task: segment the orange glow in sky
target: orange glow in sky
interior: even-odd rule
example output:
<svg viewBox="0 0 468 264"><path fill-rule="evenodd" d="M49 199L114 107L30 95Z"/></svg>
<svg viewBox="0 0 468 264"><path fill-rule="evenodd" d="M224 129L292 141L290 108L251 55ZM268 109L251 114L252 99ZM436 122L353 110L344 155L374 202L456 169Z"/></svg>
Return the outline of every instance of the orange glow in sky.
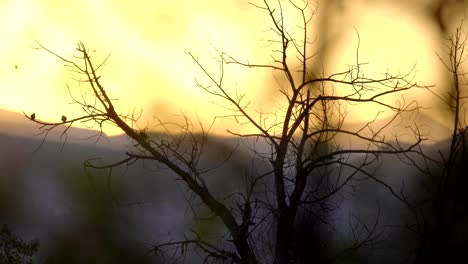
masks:
<svg viewBox="0 0 468 264"><path fill-rule="evenodd" d="M148 1L130 1L98 0L68 1L46 0L41 1L21 0L5 0L0 2L0 55L2 59L0 66L0 108L19 112L36 113L37 118L50 121L58 121L62 114L72 117L80 114L79 109L71 103L65 83L73 87L72 74L64 70L63 64L47 53L36 49L35 39L48 48L67 58L72 58L75 53L76 41L82 41L89 48L96 51L93 55L97 62L111 53L109 63L103 68L101 80L111 97L118 98L115 105L124 114L133 109L144 109L143 124L151 126L154 117L168 120L182 113L192 116L196 113L205 124L210 124L214 114L223 115L223 110L209 103L213 99L195 85L195 78L202 78L201 72L185 52L189 51L198 54L211 70L217 70L217 65L213 64L209 54L211 45L243 60L266 62L269 58L268 49L261 49L259 34L270 26L265 15L244 1L236 0L210 1L168 1L164 0ZM359 31L361 42L360 49L361 61L370 63L367 74L381 74L387 69L395 71L408 69L417 61L418 79L428 84L439 82L437 73L441 69L435 54L440 36L431 30L430 21L422 15L394 5L370 4L366 1L349 1L346 12L330 17L329 28L326 35L336 39L329 49L325 71L332 71L354 62L357 40L354 27ZM266 84L273 74L267 72L244 70L233 68L228 73L228 80L232 86L241 88L264 109L272 107L270 94L275 95L277 91L266 92L266 89L277 89ZM355 115L357 119L366 117L367 109L360 109ZM105 131L111 135L119 132L110 127Z"/></svg>

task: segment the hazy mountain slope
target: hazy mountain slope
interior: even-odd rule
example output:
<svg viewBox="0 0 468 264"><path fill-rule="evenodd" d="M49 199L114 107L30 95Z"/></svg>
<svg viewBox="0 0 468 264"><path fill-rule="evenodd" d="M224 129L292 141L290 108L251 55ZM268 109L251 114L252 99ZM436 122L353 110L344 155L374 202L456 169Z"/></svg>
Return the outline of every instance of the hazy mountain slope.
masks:
<svg viewBox="0 0 468 264"><path fill-rule="evenodd" d="M18 230L27 238L39 238L43 244L42 255L54 251L56 245L67 245L71 248L80 247L80 252L87 252L80 261L84 263L94 259L109 263L132 263L119 256L117 252L128 250L127 254L133 258L145 251L152 243L171 240L194 225L192 221L192 209L187 206L187 199L197 202L182 183L169 170L150 162L138 162L129 167L115 168L110 176L106 171L85 170L82 162L88 159L101 159L105 162L114 162L124 157L125 150L132 147L131 141L124 136L103 137L97 142L83 139L96 132L90 130L71 128L68 140L60 139L60 132L50 134L42 145L43 136L35 137L37 126L19 114L0 110L0 223L6 223ZM251 173L264 173L269 165L253 159L249 149L254 148L261 152L270 150L264 143L229 137L210 137L205 144L200 166L206 167L222 166L206 176L209 185L215 189L214 193L219 197L223 197L237 189L242 190L244 175ZM402 225L407 213L400 202L390 196L388 189L371 181L361 181L334 200L340 207L334 213L331 231L326 235L327 239L340 243L348 239L350 214L359 216L371 226L376 215L380 211L380 226L395 226ZM403 182L408 194L414 195L422 178L414 167L402 165L398 158L383 157L374 175L400 192ZM396 244L393 251L385 249L372 258L372 262L382 263L382 255L390 263L401 254L401 233L389 239L389 246ZM444 140L424 148L436 155L439 148L445 151L448 141ZM434 123L440 134L450 134L448 128ZM216 222L208 222L209 226L216 232L218 227ZM169 137L159 133L148 133L152 137ZM373 125L377 128L387 121L382 120ZM347 124L353 130L363 125ZM232 152L234 153L229 162L223 162ZM430 118L426 116L421 121L431 122ZM70 261L65 258L62 263ZM405 244L407 250L411 248Z"/></svg>
<svg viewBox="0 0 468 264"><path fill-rule="evenodd" d="M74 248L79 245L81 252L89 252L82 256L80 264L92 260L100 260L104 263L134 263L118 257L120 251L142 256L150 243L167 241L191 226L193 221L186 202L192 196L185 192L185 186L173 176L171 172L150 162L138 162L129 167L123 166L113 170L110 176L107 171L85 170L83 162L89 159L99 159L107 163L116 162L125 156L124 145L117 148L108 147L109 142L99 143L69 140L64 143L50 135L42 145L42 137L35 137L27 134L33 129L28 122L16 121L19 116L7 113L8 119L1 120L2 128L0 135L0 224L5 223L16 230L26 238L37 238L42 242L41 253L46 255L58 246ZM240 172L246 172L247 156L241 152L236 152L229 163L223 164L225 158L231 154L236 143L233 139L218 138L208 141L201 164L206 167L222 165L217 173L208 176L210 185L219 187L215 193L221 195L229 193L222 188L236 188L239 184ZM73 129L73 135L81 136L90 131ZM13 129L20 131L19 135L12 135ZM125 249L114 251L119 245ZM107 241L114 236L117 241ZM64 263L71 260L63 259Z"/></svg>

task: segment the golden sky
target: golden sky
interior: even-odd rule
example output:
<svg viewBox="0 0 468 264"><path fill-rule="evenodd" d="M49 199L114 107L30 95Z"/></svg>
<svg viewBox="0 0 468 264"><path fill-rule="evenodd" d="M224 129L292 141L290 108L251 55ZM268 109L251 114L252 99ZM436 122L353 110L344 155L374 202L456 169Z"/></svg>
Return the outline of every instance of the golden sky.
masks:
<svg viewBox="0 0 468 264"><path fill-rule="evenodd" d="M217 70L217 65L212 63L209 53L211 45L244 60L264 62L269 59L268 49L262 49L258 40L262 30L270 26L264 14L242 0L202 0L198 1L188 0L169 1L165 0L132 1L102 0L63 1L59 0L0 0L0 58L0 108L18 112L35 113L38 119L58 121L62 114L72 117L80 114L77 107L70 104L66 83L73 87L72 75L64 70L63 64L47 53L36 49L35 39L51 50L68 58L73 57L77 41L81 41L92 50L96 60L104 59L111 52L109 63L103 68L101 80L111 97L118 98L117 107L123 113L144 108L143 125L151 125L154 117L168 120L182 113L190 115L197 114L207 126L215 114L223 114L222 110L209 103L212 99L195 85L195 79L203 76L185 51L197 53L211 70ZM434 53L439 49L440 37L431 22L417 6L405 5L396 1L382 1L378 4L372 4L368 1L347 1L343 12L327 13L327 29L322 29L324 36L331 39L324 67L328 72L353 62L357 40L354 27L359 31L361 42L361 61L367 61L373 66L367 69L366 74L379 74L389 69L395 71L409 69L417 60L418 78L428 84L441 82L438 74L441 70ZM260 102L253 106L263 109L269 109L278 87L271 87L272 74L268 72L243 70L235 68L229 71L227 81L249 93L251 99ZM364 118L369 109L362 109L355 113L356 118ZM316 20L321 22L320 12L327 7L319 3L319 15ZM109 128L106 132L113 134L118 132ZM422 95L412 94L422 100Z"/></svg>

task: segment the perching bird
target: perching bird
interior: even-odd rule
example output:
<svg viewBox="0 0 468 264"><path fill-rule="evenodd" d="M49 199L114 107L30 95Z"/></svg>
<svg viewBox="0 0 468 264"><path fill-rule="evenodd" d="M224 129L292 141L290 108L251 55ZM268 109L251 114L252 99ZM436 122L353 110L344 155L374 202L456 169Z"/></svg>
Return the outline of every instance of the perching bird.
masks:
<svg viewBox="0 0 468 264"><path fill-rule="evenodd" d="M63 123L64 122L65 123L67 121L67 117L63 115L62 115L61 119Z"/></svg>
<svg viewBox="0 0 468 264"><path fill-rule="evenodd" d="M33 120L34 121L36 116L35 113L32 113L30 117L32 121Z"/></svg>

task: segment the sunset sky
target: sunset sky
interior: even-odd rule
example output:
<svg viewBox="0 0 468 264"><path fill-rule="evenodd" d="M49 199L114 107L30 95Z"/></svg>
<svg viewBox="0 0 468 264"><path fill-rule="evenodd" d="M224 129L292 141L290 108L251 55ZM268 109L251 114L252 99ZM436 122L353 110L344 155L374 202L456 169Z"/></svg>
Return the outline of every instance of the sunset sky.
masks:
<svg viewBox="0 0 468 264"><path fill-rule="evenodd" d="M212 99L195 85L195 78L202 79L202 75L186 52L194 52L212 70L218 69L209 56L213 46L243 60L266 62L270 57L268 48L262 48L262 44L258 41L269 26L266 15L243 0L118 1L102 0L67 1L51 0L1 0L0 5L0 55L2 59L0 66L0 108L18 112L35 113L38 119L57 122L63 113L71 118L80 115L79 108L70 104L66 83L74 88L73 75L64 70L63 64L47 53L37 49L36 40L51 50L67 58L73 58L77 41L81 41L91 50L97 50L93 55L97 62L111 53L109 62L101 72L103 83L111 97L118 98L116 104L121 113L143 109L142 126L151 125L155 118L169 120L182 113L192 116L196 113L207 126L215 114L222 115L224 111L209 103ZM424 11L430 1L387 1L345 1L338 11L324 14L327 8L338 8L319 3L316 26L322 31L321 37L330 39L327 56L323 66L329 72L354 62L357 42L355 27L359 32L361 41L360 52L362 62L369 62L372 66L365 71L369 75L383 73L388 69L395 72L407 70L417 61L418 79L427 84L440 84L442 69L435 52L441 52L441 37L436 27ZM255 102L257 109L270 109L278 88L270 86L273 75L268 72L246 70L232 68L228 74L228 81L232 86L244 89ZM411 94L423 103L431 105L431 99L422 94ZM362 109L354 115L357 119L365 117L369 109ZM118 133L115 129L107 128L106 132L113 134ZM327 28L320 28L325 20Z"/></svg>

